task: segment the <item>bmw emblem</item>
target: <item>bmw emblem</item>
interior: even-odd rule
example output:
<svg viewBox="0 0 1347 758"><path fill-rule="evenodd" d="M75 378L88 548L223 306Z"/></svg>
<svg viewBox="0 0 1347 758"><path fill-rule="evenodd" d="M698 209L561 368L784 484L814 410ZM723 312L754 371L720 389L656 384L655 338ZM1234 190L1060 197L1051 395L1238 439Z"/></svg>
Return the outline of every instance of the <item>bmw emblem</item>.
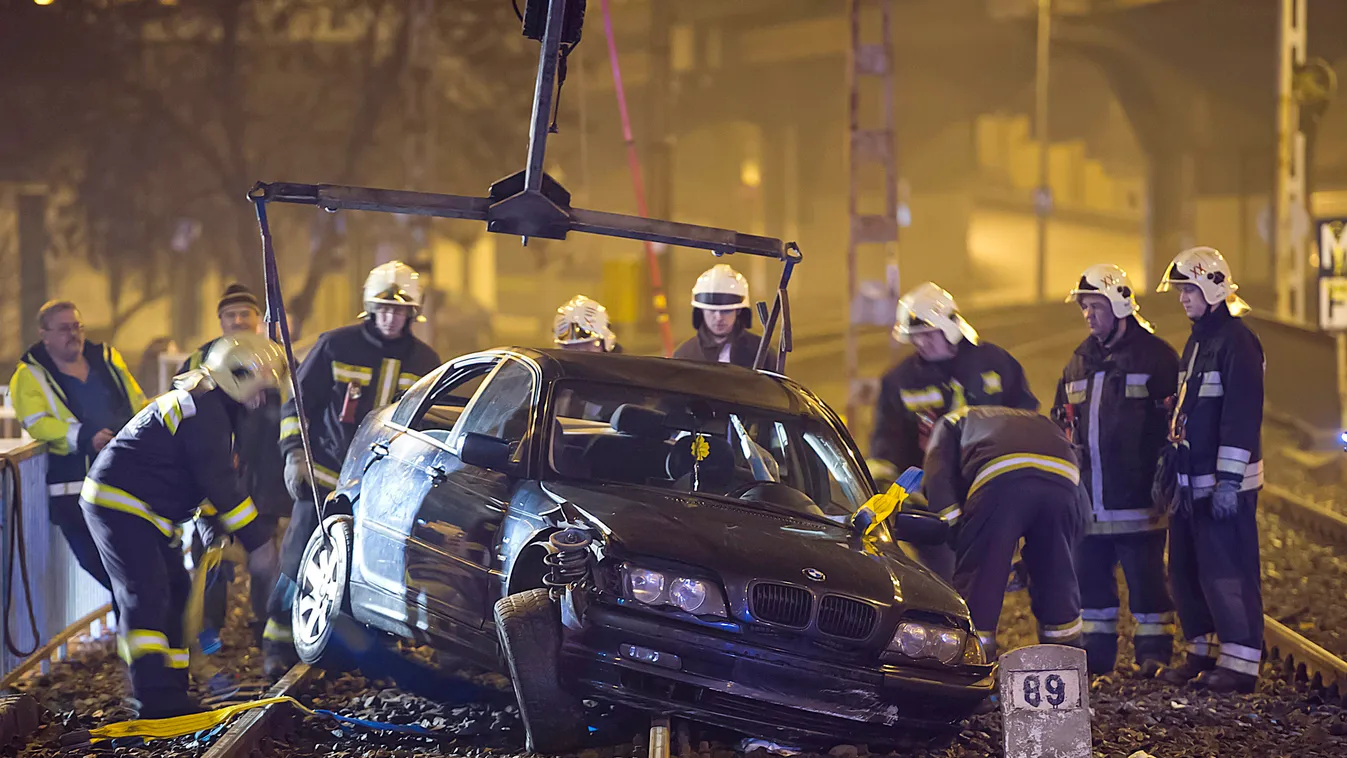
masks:
<svg viewBox="0 0 1347 758"><path fill-rule="evenodd" d="M803 575L808 579L815 582L821 582L825 580L826 576L823 572L813 568L806 568L802 570Z"/></svg>

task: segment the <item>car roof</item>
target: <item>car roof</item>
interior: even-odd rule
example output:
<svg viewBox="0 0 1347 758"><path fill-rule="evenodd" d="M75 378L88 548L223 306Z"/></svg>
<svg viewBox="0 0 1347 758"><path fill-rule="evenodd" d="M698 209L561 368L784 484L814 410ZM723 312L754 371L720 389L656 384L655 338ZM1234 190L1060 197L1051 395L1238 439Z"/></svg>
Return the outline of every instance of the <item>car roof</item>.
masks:
<svg viewBox="0 0 1347 758"><path fill-rule="evenodd" d="M795 414L819 412L814 406L817 401L786 377L733 365L627 354L597 353L557 349L513 348L519 352L533 357L552 379L574 379L635 386L698 396L721 402Z"/></svg>

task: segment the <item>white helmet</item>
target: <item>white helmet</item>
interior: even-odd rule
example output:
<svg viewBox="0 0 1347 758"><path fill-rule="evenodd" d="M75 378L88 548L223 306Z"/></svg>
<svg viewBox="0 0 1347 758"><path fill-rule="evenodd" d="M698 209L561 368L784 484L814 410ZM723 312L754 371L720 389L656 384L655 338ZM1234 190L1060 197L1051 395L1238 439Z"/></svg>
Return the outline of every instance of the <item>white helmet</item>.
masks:
<svg viewBox="0 0 1347 758"><path fill-rule="evenodd" d="M408 265L399 261L392 261L375 267L370 272L363 287L363 303L368 314L372 303L411 306L418 316L423 303L422 288L418 273Z"/></svg>
<svg viewBox="0 0 1347 758"><path fill-rule="evenodd" d="M236 401L244 402L252 397L262 388L280 388L287 371L287 362L281 347L262 335L246 332L241 332L221 337L216 340L202 363L202 367L218 387Z"/></svg>
<svg viewBox="0 0 1347 758"><path fill-rule="evenodd" d="M957 345L963 338L975 345L979 342L976 330L959 315L957 305L951 294L932 282L927 282L909 291L899 300L893 336L899 343L909 343L912 334L936 330L941 331L951 345Z"/></svg>
<svg viewBox="0 0 1347 758"><path fill-rule="evenodd" d="M574 345L600 341L604 351L611 351L616 337L610 328L607 310L602 304L584 295L576 295L557 309L554 324L554 343L559 346Z"/></svg>
<svg viewBox="0 0 1347 758"><path fill-rule="evenodd" d="M1080 295L1101 295L1109 301L1113 315L1120 320L1132 315L1144 329L1154 332L1153 327L1141 317L1130 278L1122 268L1112 264L1097 264L1089 267L1082 273L1078 282L1064 302L1077 302Z"/></svg>
<svg viewBox="0 0 1347 758"><path fill-rule="evenodd" d="M727 264L717 264L700 275L693 286L691 303L695 308L707 310L732 310L751 307L748 280Z"/></svg>
<svg viewBox="0 0 1347 758"><path fill-rule="evenodd" d="M1187 284L1196 285L1200 290L1206 303L1213 306L1225 300L1233 316L1249 311L1249 305L1236 295L1239 286L1234 283L1230 266L1218 249L1201 246L1187 249L1177 255L1168 266L1157 288L1157 292L1168 292L1172 285Z"/></svg>

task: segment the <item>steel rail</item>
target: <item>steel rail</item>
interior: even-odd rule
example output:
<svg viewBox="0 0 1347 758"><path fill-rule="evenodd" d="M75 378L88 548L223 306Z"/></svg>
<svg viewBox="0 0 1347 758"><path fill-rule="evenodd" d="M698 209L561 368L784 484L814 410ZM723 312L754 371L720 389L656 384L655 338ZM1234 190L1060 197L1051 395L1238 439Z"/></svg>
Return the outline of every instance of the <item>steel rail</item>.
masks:
<svg viewBox="0 0 1347 758"><path fill-rule="evenodd" d="M1285 671L1293 676L1295 681L1303 681L1313 688L1324 690L1334 697L1347 697L1347 662L1286 626L1270 616L1265 616L1264 645L1268 660L1280 659Z"/></svg>
<svg viewBox="0 0 1347 758"><path fill-rule="evenodd" d="M266 742L285 726L293 716L295 711L289 703L282 702L268 705L245 712L235 720L204 754L202 758L243 758L255 754L265 754L272 751L264 750ZM264 697L269 698L286 696L297 697L321 671L304 663L299 663L283 676Z"/></svg>
<svg viewBox="0 0 1347 758"><path fill-rule="evenodd" d="M1285 488L1269 484L1264 484L1260 504L1305 531L1324 540L1335 547L1347 547L1347 517L1295 495Z"/></svg>

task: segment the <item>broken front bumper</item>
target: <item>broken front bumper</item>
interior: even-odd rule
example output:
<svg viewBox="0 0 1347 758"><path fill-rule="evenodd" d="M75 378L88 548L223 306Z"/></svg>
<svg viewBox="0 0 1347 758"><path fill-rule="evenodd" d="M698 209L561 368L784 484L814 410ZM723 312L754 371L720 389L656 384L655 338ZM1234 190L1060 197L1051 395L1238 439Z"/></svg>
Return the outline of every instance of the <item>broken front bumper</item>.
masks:
<svg viewBox="0 0 1347 758"><path fill-rule="evenodd" d="M946 733L956 728L992 692L993 666L940 670L882 665L864 666L838 663L746 643L733 634L699 629L643 613L593 604L585 611L582 624L564 631L562 662L564 679L585 694L647 710L676 715L756 735L798 740L823 738L887 744Z"/></svg>

